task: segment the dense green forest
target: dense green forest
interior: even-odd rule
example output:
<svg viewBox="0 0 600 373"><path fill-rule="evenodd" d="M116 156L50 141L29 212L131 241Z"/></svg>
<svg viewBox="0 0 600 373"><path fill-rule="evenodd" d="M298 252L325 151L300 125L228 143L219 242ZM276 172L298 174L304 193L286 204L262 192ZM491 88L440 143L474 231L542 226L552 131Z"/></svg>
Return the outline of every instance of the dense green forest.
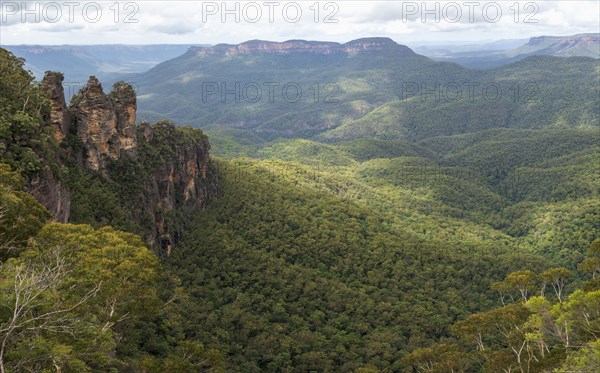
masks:
<svg viewBox="0 0 600 373"><path fill-rule="evenodd" d="M527 270L509 273L503 281L493 283L492 288L498 292L503 306L473 314L452 326L452 336L430 347L416 350L404 358L405 364L418 371L437 372L485 370L492 371L499 369L504 372L518 371L523 372L595 372L600 370L600 344L598 338L600 307L599 273L600 269L600 240L596 240L587 248L586 257L579 265L579 270L592 278L566 297L565 291L576 275L565 268L552 268L540 273Z"/></svg>
<svg viewBox="0 0 600 373"><path fill-rule="evenodd" d="M299 132L285 138L246 137L247 130L215 127L209 174L218 181L218 195L200 211L179 207L161 210L148 209L153 178L161 163L181 156L175 149L204 142L207 135L196 129L158 122L152 140L141 139L137 158L112 160L103 173L81 168L71 155L82 145L74 134L58 144L45 124L51 106L32 76L22 68L24 62L0 48L0 365L2 371L123 372L572 372L588 373L600 370L600 198L600 133L595 98L587 95L591 85L575 86L558 98L561 82L590 79L592 59L535 57L480 74L511 80L540 78L555 85L534 106L508 102L492 110L483 102L462 108L448 104L406 103L399 99L372 97L381 105L360 118L348 118L329 131ZM51 214L24 190L48 168L71 192L71 214L68 225L52 222ZM417 62L396 73L475 74L452 64L439 64L405 51L393 51ZM177 239L171 252L147 239L157 215ZM309 58L294 63L318 71L322 66ZM498 124L508 111L515 122ZM337 106L330 114L334 116L346 110ZM357 57L353 69L367 63ZM277 115L278 107L259 115ZM184 56L176 63L192 63Z"/></svg>
<svg viewBox="0 0 600 373"><path fill-rule="evenodd" d="M280 163L265 163L248 160L242 164L223 164L223 195L192 223L191 235L168 263L181 278L183 287L199 300L188 305L188 327L197 339L227 352L235 369L241 371L282 371L333 370L350 371L370 367L385 371L402 369L401 358L405 352L447 334L447 326L471 312L496 304L489 284L501 279L505 273L521 268L544 268L545 264L542 258L512 250L507 245L485 246L480 237L471 237L471 248L444 239L443 233L426 232L412 233L400 217L321 190L307 170ZM418 222L422 229L437 229L434 222ZM454 235L454 226L444 229L449 236Z"/></svg>

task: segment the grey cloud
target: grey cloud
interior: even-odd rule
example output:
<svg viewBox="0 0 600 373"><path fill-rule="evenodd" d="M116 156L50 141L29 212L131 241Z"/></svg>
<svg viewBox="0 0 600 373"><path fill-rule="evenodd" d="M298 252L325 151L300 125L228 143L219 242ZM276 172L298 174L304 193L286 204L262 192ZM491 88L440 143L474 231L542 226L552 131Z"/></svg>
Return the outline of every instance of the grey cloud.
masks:
<svg viewBox="0 0 600 373"><path fill-rule="evenodd" d="M56 24L43 24L38 27L36 31L46 32L53 33L68 32L85 29L85 26L81 24L58 23Z"/></svg>
<svg viewBox="0 0 600 373"><path fill-rule="evenodd" d="M147 27L148 30L153 32L162 33L170 35L182 35L194 33L197 29L196 25L189 24L182 22L177 23L158 25L154 25Z"/></svg>

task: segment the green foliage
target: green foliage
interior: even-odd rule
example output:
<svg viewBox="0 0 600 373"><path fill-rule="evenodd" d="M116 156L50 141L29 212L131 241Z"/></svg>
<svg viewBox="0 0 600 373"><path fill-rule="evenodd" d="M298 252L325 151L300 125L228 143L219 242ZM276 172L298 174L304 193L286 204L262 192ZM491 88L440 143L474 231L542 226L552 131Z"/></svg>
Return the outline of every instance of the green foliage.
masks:
<svg viewBox="0 0 600 373"><path fill-rule="evenodd" d="M530 250L541 254L552 259L557 263L573 270L582 259L584 252L591 242L600 236L600 216L598 212L600 207L599 198L582 198L576 200L554 203L521 203L513 205L506 210L508 216L512 218L512 222L505 230L510 234L518 238L522 245Z"/></svg>
<svg viewBox="0 0 600 373"><path fill-rule="evenodd" d="M597 341L590 342L579 350L574 352L568 356L564 364L555 371L558 373L578 372L591 371L596 371L600 370L600 340L595 340Z"/></svg>
<svg viewBox="0 0 600 373"><path fill-rule="evenodd" d="M0 337L3 343L0 352L0 362L9 369L42 371L48 369L58 369L68 372L99 371L137 371L158 372L171 371L192 372L211 369L221 372L222 360L218 352L191 341L185 341L180 329L181 315L177 309L178 297L171 278L163 274L159 261L137 236L107 227L95 229L90 226L52 223L44 227L21 255L5 262L0 273ZM162 297L171 297L167 303Z"/></svg>
<svg viewBox="0 0 600 373"><path fill-rule="evenodd" d="M589 247L587 250L588 257L579 264L579 269L584 272L591 274L593 280L600 275L600 239L596 239Z"/></svg>
<svg viewBox="0 0 600 373"><path fill-rule="evenodd" d="M0 163L0 263L9 257L17 254L25 245L28 239L36 234L49 219L50 215L33 197L23 191L23 178L16 172L11 171L8 165Z"/></svg>
<svg viewBox="0 0 600 373"><path fill-rule="evenodd" d="M217 348L227 355L228 371L300 371L314 369L350 371L369 365L382 371L398 370L403 353L447 334L447 325L453 320L464 317L469 311L492 305L493 293L485 290L493 280L526 263L535 267L540 262L527 255L517 255L501 248L494 252L482 249L472 254L449 242L433 238L426 241L406 231L399 219L325 191L313 183L311 176L284 163L287 172L277 168L277 163L244 160L237 163L220 163L223 180L221 196L194 220L183 244L175 250L167 263L181 279L186 293L193 295L183 306L188 317L183 323L188 337Z"/></svg>
<svg viewBox="0 0 600 373"><path fill-rule="evenodd" d="M360 162L376 158L418 157L429 158L435 158L435 153L431 150L413 143L402 141L391 141L372 139L360 139L356 140L336 143L336 146L349 152L356 160Z"/></svg>
<svg viewBox="0 0 600 373"><path fill-rule="evenodd" d="M276 142L267 147L260 149L257 153L257 157L272 159L277 159L311 165L315 167L334 166L355 166L356 164L349 154L339 150L332 146L307 140L296 139Z"/></svg>
<svg viewBox="0 0 600 373"><path fill-rule="evenodd" d="M480 235L482 241L491 236L496 243L506 242L551 258L555 263L573 269L581 260L584 248L599 235L600 219L598 201L598 131L585 129L532 131L498 129L469 134L435 138L421 142L409 152L406 143L399 141L361 140L325 145L306 140L287 140L268 145L256 153L271 159L281 159L306 165L306 173L314 175L320 187L343 197L352 199L376 209L393 212L403 217L408 229L420 235L418 226L426 224L434 236L451 237L465 246L471 239L471 234ZM393 157L406 152L412 156ZM354 163L347 157L354 157Z"/></svg>
<svg viewBox="0 0 600 373"><path fill-rule="evenodd" d="M123 364L113 355L124 327L146 315L157 314L159 302L157 290L158 261L135 236L106 227L99 230L83 225L67 225L52 223L42 229L27 249L20 256L5 263L0 274L2 305L0 322L4 333L4 364L22 369L41 370L55 366L70 372L115 368Z"/></svg>
<svg viewBox="0 0 600 373"><path fill-rule="evenodd" d="M31 175L41 170L43 162L40 155L48 145L50 138L49 134L44 131L42 118L49 111L49 103L31 74L23 69L24 60L16 57L10 52L0 47L0 162L7 163L14 169L26 175Z"/></svg>
<svg viewBox="0 0 600 373"><path fill-rule="evenodd" d="M92 301L82 306L85 311L97 315L99 320L104 323L115 323L125 314L134 319L145 313L152 314L156 312L156 287L158 267L158 260L145 246L139 237L132 234L117 231L109 227L96 230L89 226L79 225L49 224L36 237L35 245L37 253L52 247L61 247L76 265L73 269L70 278L65 281L65 286L81 287L73 296L78 295L97 285L100 289ZM107 304L110 308L106 309Z"/></svg>
<svg viewBox="0 0 600 373"><path fill-rule="evenodd" d="M470 367L460 369L465 372L479 372L476 366L482 366L485 371L525 371L590 372L599 370L598 344L600 340L597 333L600 327L600 292L597 287L586 285L588 289L577 289L565 299L561 298L560 292L566 279L571 277L571 273L563 268L554 268L546 271L539 276L530 271L520 271L509 274L503 283L497 283L492 286L497 290L510 292L511 288L523 295L528 288L530 297L525 296L519 300L515 297L510 297L517 302L472 315L455 324L452 329L456 339L436 344L429 348L414 351L405 358L406 364L420 372L448 371L443 362L450 360L441 358L443 351L450 350L474 364ZM556 301L554 302L544 296L544 288L549 281L555 289ZM536 281L539 277L543 280L540 290L540 295L535 295ZM592 247L589 255L594 255Z"/></svg>
<svg viewBox="0 0 600 373"><path fill-rule="evenodd" d="M69 168L67 173L64 179L72 195L70 221L81 224L88 224L97 227L111 225L121 229L140 233L141 229L137 227L133 221L129 220L130 215L125 206L120 205L120 199L119 195L121 188L100 175L82 170L75 166ZM137 183L136 188L141 186Z"/></svg>
<svg viewBox="0 0 600 373"><path fill-rule="evenodd" d="M500 268L483 270L487 255L503 267L523 268L492 287L507 302L526 299L538 315L529 319L530 309L514 304L490 313L481 322L489 327L485 344L497 346L483 362L461 344L422 352L437 362L434 371L467 370L483 365L491 372L498 365L515 363L515 355L508 346L518 347L525 338L533 345L543 343L537 328L546 327L550 306L533 306L538 294L545 289L548 300L560 302L579 283L580 273L573 278L566 268L545 269L559 264L572 269L582 260L582 252L598 235L596 168L597 131L579 129L534 131L498 130L435 139L412 147L401 141L361 140L326 145L306 140L281 140L265 144L252 155L270 159L258 162L242 158L222 165L220 173L226 177L222 197L195 222L183 248L175 254L174 260L187 291L210 294L210 306L190 306L190 313L207 315L190 325L208 325L193 337L229 352L231 369L262 370L304 367L306 350L315 366L322 364L329 369L356 369L367 364L384 372L411 365L400 356L448 334L445 327L440 331L420 327L421 312L429 312L424 299L446 303L442 290L425 290L428 277L445 287L444 275L434 269L438 259L449 275L454 268L477 268L471 276L489 284L506 275ZM397 321L389 320L386 328L398 336L399 356L385 352L385 345L394 349L394 343L374 344L368 336L353 343L356 355L350 355L350 347L338 356L333 353L340 337L357 322L367 323L374 334L381 326L368 318L343 324L327 311L335 307L326 294L310 295L306 304L324 302L295 315L295 296L289 296L286 284L273 284L273 278L303 278L313 271L345 285L352 284L348 291L360 288L362 267L370 286L369 298L375 302L372 309L387 310L377 302L379 289L411 305L396 311L413 315L409 334L395 328ZM377 254L372 238L349 240L339 232L372 232L371 215L384 230L375 234L387 251L404 258L403 271L408 277L395 278L396 272L385 265L395 260ZM319 342L297 352L283 343L271 345L269 352L256 348L270 339L281 341L303 327L315 332ZM368 266L375 260L377 271L405 285L419 283L399 294L385 281L369 282L378 277ZM415 274L405 256L414 251L424 254L428 264ZM463 310L445 319L442 306L425 319L443 323L464 316ZM558 348L544 358L547 365L557 367L567 358ZM482 299L472 302L465 298L453 303L454 310L488 303ZM347 212L357 208L366 221L357 224ZM369 305L363 305L359 294L347 296L362 309L371 309ZM338 367L325 362L354 359L356 363ZM534 252L551 259L541 265L529 255ZM310 235L315 231L331 232L327 241ZM336 211L324 217L327 224L314 223L323 211ZM461 293L471 295L475 292L494 298L490 292L475 289ZM249 299L242 303L233 300L233 294L242 294ZM325 314L314 325L313 308ZM502 320L507 337L497 330L497 320ZM526 322L531 331L517 331L518 324ZM359 268L344 267L344 263L361 263ZM344 303L344 315L355 307ZM338 241L344 249L338 253L334 251ZM335 290L339 285L327 282L326 287ZM459 264L465 254L470 264ZM266 331L275 323L283 328ZM384 298L394 310L395 301ZM428 246L445 248L429 252ZM370 256L356 256L364 249ZM404 239L393 238L397 231ZM392 243L402 241L402 249Z"/></svg>

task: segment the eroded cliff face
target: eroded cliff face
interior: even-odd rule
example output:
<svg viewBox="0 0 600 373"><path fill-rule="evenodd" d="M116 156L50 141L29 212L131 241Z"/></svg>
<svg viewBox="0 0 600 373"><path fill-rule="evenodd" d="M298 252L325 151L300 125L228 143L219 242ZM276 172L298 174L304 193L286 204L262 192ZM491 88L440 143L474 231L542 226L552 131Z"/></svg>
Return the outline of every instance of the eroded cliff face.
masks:
<svg viewBox="0 0 600 373"><path fill-rule="evenodd" d="M153 176L146 187L156 204L148 204L149 212L156 219L155 229L148 239L154 238L168 254L172 245L178 241L178 232L171 227L167 217L169 212L180 211L185 214L205 207L208 201L217 195L217 187L215 178L209 175L210 160L209 155L210 146L206 136L189 128L177 128L172 122L162 121L154 124L142 123L138 128L138 141L141 146L149 145L151 149L160 151L160 162L150 161L157 164L153 171ZM141 150L141 156L152 158L149 153Z"/></svg>
<svg viewBox="0 0 600 373"><path fill-rule="evenodd" d="M169 209L175 208L177 199L181 198L183 205L190 208L199 208L204 207L206 200L209 196L209 192L205 187L203 182L207 177L209 162L209 152L210 146L206 137L194 139L189 139L184 143L180 143L181 146L173 146L167 154L163 154L164 162L158 166L155 173L156 191L160 197L160 203L162 207ZM152 145L159 146L163 144L165 139L174 139L177 135L176 127L171 122L164 121L151 125L145 122L141 126L145 141Z"/></svg>
<svg viewBox="0 0 600 373"><path fill-rule="evenodd" d="M41 83L42 90L49 99L51 106L49 117L45 118L47 122L52 129L52 133L54 138L57 142L61 142L68 134L70 130L71 120L71 116L66 104L64 93L64 89L62 84L64 77L61 73L53 72L47 72Z"/></svg>
<svg viewBox="0 0 600 373"><path fill-rule="evenodd" d="M68 222L70 216L71 196L69 191L57 178L49 164L46 164L39 173L28 178L26 184L26 190L31 194L44 206L48 209L56 221L63 223ZM52 136L58 143L62 142L69 133L72 120L71 115L67 107L64 95L64 91L62 83L64 78L62 74L57 72L47 72L41 83L41 89L48 98L50 103L50 111L45 115L44 119L51 131ZM60 159L58 154L47 154L51 159L46 160L55 164L60 163Z"/></svg>
<svg viewBox="0 0 600 373"><path fill-rule="evenodd" d="M106 169L107 162L127 156L134 156L137 145L135 123L137 106L135 93L132 87L125 83L117 83L113 90L108 96L104 94L101 83L93 76L88 79L87 85L71 100L70 109L76 119L77 136L84 145L86 167L92 170L99 171Z"/></svg>
<svg viewBox="0 0 600 373"><path fill-rule="evenodd" d="M217 194L216 180L209 175L210 160L208 139L200 130L189 128L177 128L173 123L165 121L153 124L145 123L136 126L136 113L137 107L135 91L129 84L121 82L115 84L110 94L105 94L99 81L92 76L85 87L74 97L69 107L66 106L62 84L62 74L49 72L44 78L42 86L51 103L51 111L46 119L54 138L63 148L63 155L88 172L94 173L107 183L117 184L126 181L135 180L139 187L140 192L132 197L131 204L137 207L130 209L130 220L139 224L145 231L141 233L149 244L158 244L168 252L177 240L177 231L167 217L175 211L191 212L204 207L209 199ZM69 191L48 168L30 182L29 190L53 215L57 221L68 222L70 217L71 197ZM137 174L114 176L110 167L124 163L133 162L143 170L143 176ZM70 135L73 140L66 141Z"/></svg>
<svg viewBox="0 0 600 373"><path fill-rule="evenodd" d="M108 97L113 104L115 112L119 145L120 147L119 152L124 155L135 156L137 144L136 114L137 106L137 102L135 92L132 86L123 82L119 82L113 86L113 90Z"/></svg>

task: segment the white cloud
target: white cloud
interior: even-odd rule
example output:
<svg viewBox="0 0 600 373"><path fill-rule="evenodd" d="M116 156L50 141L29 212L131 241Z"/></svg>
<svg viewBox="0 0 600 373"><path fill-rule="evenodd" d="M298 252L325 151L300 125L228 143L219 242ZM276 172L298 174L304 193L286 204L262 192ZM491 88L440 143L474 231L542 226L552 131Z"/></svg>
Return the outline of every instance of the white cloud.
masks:
<svg viewBox="0 0 600 373"><path fill-rule="evenodd" d="M279 1L278 7L268 7L266 0L237 2L237 23L234 15L223 11L223 1L119 1L115 7L115 1L77 1L78 5L69 8L66 1L40 2L28 1L25 14L21 8L22 1L3 1L0 7L0 44L108 44L112 43L135 44L180 43L236 43L251 39L260 39L281 41L291 39L330 40L343 42L362 37L377 36L389 36L400 42L460 40L466 41L519 38L543 35L562 35L597 31L600 26L600 1L479 1L477 6L469 8L467 0L427 2L426 9L434 9L435 14L426 14L422 1L318 1L318 14L313 1ZM502 15L496 23L492 22L497 6L501 7ZM291 23L298 6L301 10L299 22ZM539 23L523 22L528 14ZM262 16L257 23L250 22L257 15L257 8ZM228 0L227 9L235 9L236 3ZM516 23L514 3L518 4L519 11ZM338 23L323 22L328 15ZM60 7L62 17L57 17L56 4ZM457 17L457 8L462 16L455 22L450 22ZM469 9L473 10L473 19L469 17ZM272 9L273 22L268 21ZM436 14L440 21L434 21Z"/></svg>

